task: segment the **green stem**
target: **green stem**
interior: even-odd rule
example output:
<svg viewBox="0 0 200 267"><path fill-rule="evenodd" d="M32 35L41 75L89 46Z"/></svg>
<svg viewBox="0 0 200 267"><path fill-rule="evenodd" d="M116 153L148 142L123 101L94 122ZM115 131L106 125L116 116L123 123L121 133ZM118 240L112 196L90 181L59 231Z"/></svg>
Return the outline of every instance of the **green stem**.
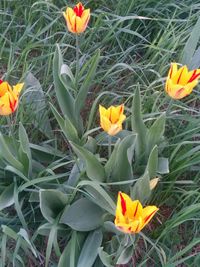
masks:
<svg viewBox="0 0 200 267"><path fill-rule="evenodd" d="M76 36L76 72L75 77L76 87L78 90L78 82L79 68L79 37L77 33Z"/></svg>
<svg viewBox="0 0 200 267"><path fill-rule="evenodd" d="M171 98L168 106L166 112L166 116L169 116L171 112L171 109L173 105L174 100Z"/></svg>
<svg viewBox="0 0 200 267"><path fill-rule="evenodd" d="M112 138L109 134L108 139L108 160L110 158L112 151L111 142L111 138Z"/></svg>
<svg viewBox="0 0 200 267"><path fill-rule="evenodd" d="M16 139L15 141L14 132L14 126L12 122L12 120L10 116L6 116L7 121L9 129L9 137L11 137L13 144L13 146L16 152L17 152Z"/></svg>

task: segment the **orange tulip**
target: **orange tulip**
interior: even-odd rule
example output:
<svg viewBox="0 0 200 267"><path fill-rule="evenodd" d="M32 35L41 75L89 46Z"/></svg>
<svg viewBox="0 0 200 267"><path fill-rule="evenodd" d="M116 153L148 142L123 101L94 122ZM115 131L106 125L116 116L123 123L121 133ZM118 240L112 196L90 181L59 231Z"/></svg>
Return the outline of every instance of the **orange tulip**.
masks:
<svg viewBox="0 0 200 267"><path fill-rule="evenodd" d="M117 203L116 212L115 224L117 228L126 233L131 233L131 234L140 232L149 222L158 210L159 209L155 206L148 206L144 208L142 206L139 200L132 201L130 197L124 193L120 192L118 194L118 199Z"/></svg>
<svg viewBox="0 0 200 267"><path fill-rule="evenodd" d="M196 69L191 71L188 71L188 69L186 65L181 67L178 71L177 63L172 63L167 77L165 89L168 94L171 98L177 99L181 99L185 97L191 93L193 89L197 84L200 77L200 69Z"/></svg>
<svg viewBox="0 0 200 267"><path fill-rule="evenodd" d="M100 105L99 104L100 120L100 124L104 131L106 131L109 135L113 136L115 135L122 130L122 124L126 117L123 113L124 111L124 106L122 103L122 105L114 107L115 106L111 106L107 109Z"/></svg>
<svg viewBox="0 0 200 267"><path fill-rule="evenodd" d="M12 87L10 86L8 82L0 80L0 115L7 116L5 115L9 115L15 111L18 105L19 95L23 87L24 83L20 83Z"/></svg>
<svg viewBox="0 0 200 267"><path fill-rule="evenodd" d="M66 21L68 29L70 32L78 34L84 32L86 28L90 18L90 9L85 9L84 11L84 7L80 1L73 9L69 7L67 7L66 12L63 12L63 15Z"/></svg>

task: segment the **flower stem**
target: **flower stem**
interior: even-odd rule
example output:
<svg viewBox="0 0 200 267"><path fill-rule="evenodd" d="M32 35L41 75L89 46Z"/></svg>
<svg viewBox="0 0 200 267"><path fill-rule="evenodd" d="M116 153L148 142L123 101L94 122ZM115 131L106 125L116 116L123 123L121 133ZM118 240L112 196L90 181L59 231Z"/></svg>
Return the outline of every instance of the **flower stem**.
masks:
<svg viewBox="0 0 200 267"><path fill-rule="evenodd" d="M11 137L13 144L13 146L16 152L17 152L16 139L15 141L14 134L14 126L12 122L12 120L10 116L6 116L7 121L9 129L9 137Z"/></svg>
<svg viewBox="0 0 200 267"><path fill-rule="evenodd" d="M111 139L112 138L109 134L108 139L108 158L110 158L112 151L111 142L112 144Z"/></svg>
<svg viewBox="0 0 200 267"><path fill-rule="evenodd" d="M75 79L76 85L76 89L78 89L78 83L79 69L79 37L77 33L76 35L76 70Z"/></svg>

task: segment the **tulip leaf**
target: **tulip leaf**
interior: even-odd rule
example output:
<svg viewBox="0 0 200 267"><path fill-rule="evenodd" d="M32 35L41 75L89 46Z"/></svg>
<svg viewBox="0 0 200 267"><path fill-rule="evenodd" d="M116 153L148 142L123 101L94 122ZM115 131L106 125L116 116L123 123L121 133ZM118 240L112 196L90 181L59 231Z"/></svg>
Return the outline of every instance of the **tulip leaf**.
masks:
<svg viewBox="0 0 200 267"><path fill-rule="evenodd" d="M19 140L20 142L19 153L21 160L22 163L23 161L24 168L27 175L30 176L32 172L32 159L31 152L29 144L29 140L26 131L21 122L19 124Z"/></svg>
<svg viewBox="0 0 200 267"><path fill-rule="evenodd" d="M141 107L141 99L140 92L139 88L137 88L134 95L132 103L132 114L131 119L132 131L137 134L136 151L136 156L137 158L141 158L145 151L146 137L147 129L144 123L142 118Z"/></svg>
<svg viewBox="0 0 200 267"><path fill-rule="evenodd" d="M146 157L148 157L148 156L155 145L158 145L161 140L162 137L164 133L165 127L166 114L164 113L162 113L156 120L150 128L147 134L146 139L146 145L147 143L146 150Z"/></svg>
<svg viewBox="0 0 200 267"><path fill-rule="evenodd" d="M150 179L149 174L146 170L144 174L144 175L137 180L132 189L131 194L131 198L133 199L137 199L142 203L144 203L149 197L151 193L150 186Z"/></svg>
<svg viewBox="0 0 200 267"><path fill-rule="evenodd" d="M137 138L138 137L134 134L130 134L132 135L127 136L123 139L117 142L109 160L108 161L105 166L106 173L109 178L112 182L121 181L132 179L133 179L132 165L132 161L134 148Z"/></svg>
<svg viewBox="0 0 200 267"><path fill-rule="evenodd" d="M67 116L72 123L76 125L75 120L74 101L74 99L69 90L70 85L66 84L66 79L64 83L61 76L61 68L63 64L63 60L61 52L58 44L57 43L56 50L54 55L53 64L53 76L54 80L55 90L59 105L61 109L63 114Z"/></svg>
<svg viewBox="0 0 200 267"><path fill-rule="evenodd" d="M78 92L78 94L75 100L75 109L76 113L80 113L80 111L84 105L87 95L88 91L93 80L93 78L96 72L97 66L99 62L100 56L100 50L98 49L97 51L90 60L86 63L89 67L89 69L86 76L85 76L82 84Z"/></svg>
<svg viewBox="0 0 200 267"><path fill-rule="evenodd" d="M159 158L158 159L158 168L157 172L161 174L165 174L169 173L169 162L168 158L161 157Z"/></svg>
<svg viewBox="0 0 200 267"><path fill-rule="evenodd" d="M146 172L147 172L150 179L156 176L157 171L158 167L158 147L156 146L155 145L151 152L149 156L146 168Z"/></svg>
<svg viewBox="0 0 200 267"><path fill-rule="evenodd" d="M40 208L43 215L46 220L52 223L53 223L57 217L65 207L67 205L68 201L68 196L60 191L51 189L47 190L42 189L39 193L40 203Z"/></svg>
<svg viewBox="0 0 200 267"><path fill-rule="evenodd" d="M70 241L67 244L60 258L58 265L58 267L77 267L77 263L84 241L85 237L85 233L73 231L72 234Z"/></svg>
<svg viewBox="0 0 200 267"><path fill-rule="evenodd" d="M29 123L33 124L44 134L49 138L53 138L53 132L51 127L49 118L48 114L48 110L46 101L46 97L41 85L37 78L30 72L29 72L25 79L24 84L25 82L26 88L26 92L23 96L23 100L25 99L27 104L27 108L26 109L28 112L25 111L26 115L26 122ZM27 115L30 114L30 117Z"/></svg>
<svg viewBox="0 0 200 267"><path fill-rule="evenodd" d="M200 30L199 32L200 26L200 18L198 18L198 20L195 25L192 31L191 32L190 36L184 47L183 52L182 58L180 62L184 65L187 65L189 69L192 68L194 63L193 63L196 58L194 57L193 56L197 47L200 37ZM198 65L197 67L199 67Z"/></svg>
<svg viewBox="0 0 200 267"><path fill-rule="evenodd" d="M98 160L93 154L83 147L80 146L72 142L70 142L72 146L73 149L78 156L79 157L84 161L87 175L91 180L102 182L105 180L105 172L104 168Z"/></svg>
<svg viewBox="0 0 200 267"><path fill-rule="evenodd" d="M78 185L78 187L84 187L85 191L91 196L92 201L103 209L109 212L110 214L115 215L115 212L116 206L114 202L108 194L97 182L93 181L81 181Z"/></svg>
<svg viewBox="0 0 200 267"><path fill-rule="evenodd" d="M95 229L102 225L103 221L103 217L104 213L102 209L95 204L89 200L85 198L81 198L75 202L69 207L66 208L63 213L61 217L60 222L61 223L68 225L73 229L77 231L90 231Z"/></svg>
<svg viewBox="0 0 200 267"><path fill-rule="evenodd" d="M17 169L23 173L24 172L24 168L21 162L16 159L16 156L13 156L13 155L7 145L2 134L0 132L0 156L6 160L9 164Z"/></svg>
<svg viewBox="0 0 200 267"><path fill-rule="evenodd" d="M77 267L92 267L98 255L98 249L101 245L103 237L102 231L99 229L92 232L90 232L86 240L85 241L81 251L81 253L79 257Z"/></svg>
<svg viewBox="0 0 200 267"><path fill-rule="evenodd" d="M134 250L134 246L132 244L130 245L125 248L124 249L117 260L117 265L126 264L128 263L133 255Z"/></svg>
<svg viewBox="0 0 200 267"><path fill-rule="evenodd" d="M8 186L6 186L6 187L2 193L1 192L0 199L0 211L4 209L5 208L9 207L14 204L14 185L13 183Z"/></svg>
<svg viewBox="0 0 200 267"><path fill-rule="evenodd" d="M66 137L68 141L72 141L79 144L80 143L80 139L79 139L77 130L68 118L66 115L64 120L54 106L50 103L50 106L53 113L61 129Z"/></svg>
<svg viewBox="0 0 200 267"><path fill-rule="evenodd" d="M113 263L112 265L112 260L113 256L108 254L108 253L103 250L103 247L100 247L98 250L99 256L101 260L105 267L114 267Z"/></svg>

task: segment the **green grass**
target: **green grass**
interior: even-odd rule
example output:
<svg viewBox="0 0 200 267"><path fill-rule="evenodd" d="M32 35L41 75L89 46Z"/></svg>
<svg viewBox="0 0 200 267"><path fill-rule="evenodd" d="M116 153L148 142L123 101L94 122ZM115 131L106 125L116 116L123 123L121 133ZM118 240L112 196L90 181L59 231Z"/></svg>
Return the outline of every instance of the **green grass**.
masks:
<svg viewBox="0 0 200 267"><path fill-rule="evenodd" d="M45 188L48 183L49 188L62 188L69 175L74 160L74 156L59 128L50 110L48 102L52 102L57 106L53 81L52 69L55 44L59 42L66 63L75 71L75 37L67 31L61 12L70 1L40 1L24 0L22 5L18 0L11 1L0 0L0 75L14 84L21 80L27 80L27 76L30 72L37 79L32 87L27 83L17 115L14 131L17 138L19 121L22 122L27 131L30 142L46 149L48 158L38 149L34 149L35 170L34 179L44 178L44 183L38 182L37 187L23 187L23 194L18 190L22 183L16 180L15 208L8 208L0 212L0 223L8 226L2 229L0 238L1 260L2 266L23 266L44 266L47 246L50 254L50 266L57 266L60 253L58 246L51 255L51 244L40 234L48 231L40 226L46 222L41 213L38 202L29 202L30 194L34 199L34 192L41 188ZM200 14L200 5L197 0L179 1L156 0L94 1L87 1L87 5L92 11L92 17L87 32L81 36L80 42L81 60L84 61L93 55L96 49L100 49L101 57L94 83L89 93L89 100L95 100L98 94L101 102L106 104L126 102L128 111L135 88L140 84L144 117L147 124L151 124L151 118L156 117L168 107L170 101L164 91L164 80L171 62L180 60L186 43ZM167 122L165 134L166 138L162 145L161 155L169 158L170 173L162 176L161 180L152 197L151 201L161 207L153 232L147 230L141 237L144 241L138 248L138 253L133 260L137 261L137 266L147 266L149 261L150 266L199 266L200 260L198 253L200 243L199 224L200 204L199 177L200 173L199 108L199 84L192 95L182 101L173 101L170 114L167 114ZM14 177L1 164L0 171L1 176L0 187L1 193ZM31 244L24 242L24 236L18 233L21 226L29 232ZM61 251L70 237L60 235L58 240ZM1 132L7 133L8 129L5 118L1 118ZM95 114L91 127L97 127L98 116ZM51 174L59 176L51 180ZM84 118L87 120L88 109ZM35 259L34 253L39 256ZM6 259L10 261L5 265Z"/></svg>

